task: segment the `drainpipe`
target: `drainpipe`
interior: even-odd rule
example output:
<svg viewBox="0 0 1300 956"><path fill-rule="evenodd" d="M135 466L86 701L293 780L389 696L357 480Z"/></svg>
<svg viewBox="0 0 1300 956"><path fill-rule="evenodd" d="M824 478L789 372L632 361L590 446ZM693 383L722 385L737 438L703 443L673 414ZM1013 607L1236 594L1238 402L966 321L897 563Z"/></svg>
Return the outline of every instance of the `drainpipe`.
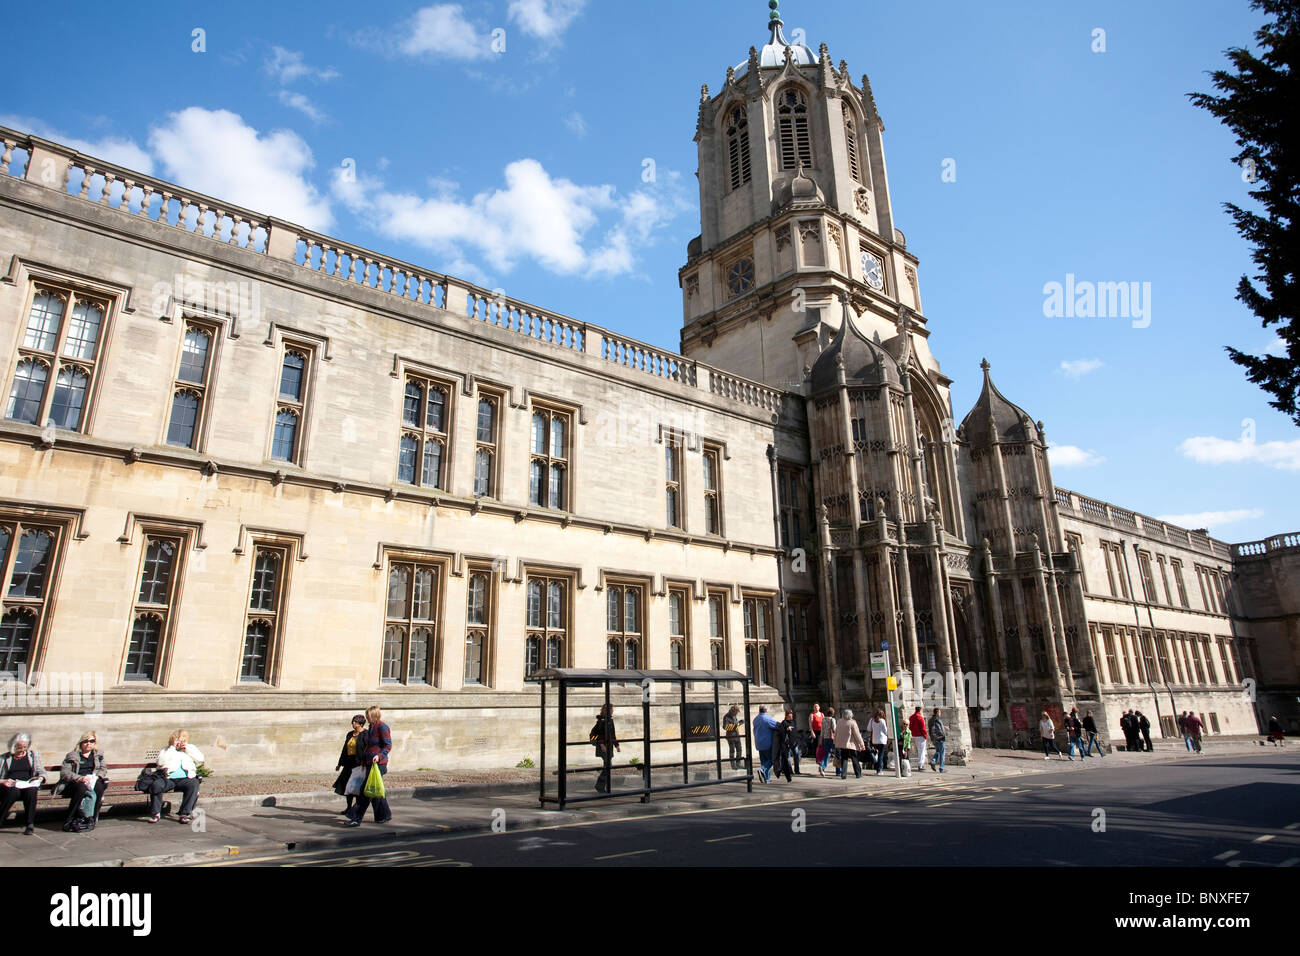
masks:
<svg viewBox="0 0 1300 956"><path fill-rule="evenodd" d="M770 444L767 449L770 469L770 479L773 508L774 538L779 550L775 557L778 573L778 632L781 636L781 643L783 652L785 684L787 689L786 695L790 706L794 707L791 659L791 652L789 636L786 632L786 598L783 580L785 551L780 538L780 504L778 492L778 479L775 446Z"/></svg>

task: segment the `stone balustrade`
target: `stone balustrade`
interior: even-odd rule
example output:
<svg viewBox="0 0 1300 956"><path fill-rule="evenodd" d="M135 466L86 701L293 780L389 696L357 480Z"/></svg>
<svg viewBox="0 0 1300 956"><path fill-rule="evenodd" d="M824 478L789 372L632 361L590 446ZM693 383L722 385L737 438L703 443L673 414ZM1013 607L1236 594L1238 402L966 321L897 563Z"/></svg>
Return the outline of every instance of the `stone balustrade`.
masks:
<svg viewBox="0 0 1300 956"><path fill-rule="evenodd" d="M0 127L0 175L35 183L128 215L166 225L268 258L290 262L300 269L464 316L554 347L589 354L616 366L706 391L713 395L768 412L780 412L784 392L635 340L432 272L421 267L314 232L298 225L228 203L81 153L39 137Z"/></svg>
<svg viewBox="0 0 1300 956"><path fill-rule="evenodd" d="M27 136L0 126L3 151L0 155L0 174L20 176L13 166L13 152L26 153L21 178L124 213L167 225L226 244L261 253L266 252L269 235L269 217L87 155L35 136Z"/></svg>
<svg viewBox="0 0 1300 956"><path fill-rule="evenodd" d="M1135 530L1146 538L1160 539L1179 546L1227 559L1238 555L1237 546L1230 547L1224 542L1210 537L1205 533L1184 529L1172 524L1069 491L1058 487L1054 489L1055 498L1061 511L1097 521L1120 530Z"/></svg>
<svg viewBox="0 0 1300 956"><path fill-rule="evenodd" d="M1233 558L1248 558L1261 557L1281 551L1300 550L1300 532L1293 532L1274 536L1263 540L1232 545L1231 552Z"/></svg>

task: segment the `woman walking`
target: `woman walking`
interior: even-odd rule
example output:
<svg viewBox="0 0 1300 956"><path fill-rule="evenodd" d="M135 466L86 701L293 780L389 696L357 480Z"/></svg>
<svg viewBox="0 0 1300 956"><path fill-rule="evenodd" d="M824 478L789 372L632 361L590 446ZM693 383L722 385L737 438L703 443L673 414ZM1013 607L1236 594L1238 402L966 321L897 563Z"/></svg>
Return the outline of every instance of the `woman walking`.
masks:
<svg viewBox="0 0 1300 956"><path fill-rule="evenodd" d="M875 750L874 768L876 775L880 775L885 765L890 739L883 709L877 709L867 726L867 736Z"/></svg>
<svg viewBox="0 0 1300 956"><path fill-rule="evenodd" d="M381 777L386 775L388 760L392 745L390 727L382 721L382 710L377 706L370 706L365 713L369 726L361 735L358 747L360 754L360 764L368 773L371 766L377 766ZM352 808L345 826L350 827L360 827L366 811L373 804L374 810L374 823L381 824L389 822L393 817L386 797L371 798L366 796L363 791Z"/></svg>
<svg viewBox="0 0 1300 956"><path fill-rule="evenodd" d="M933 750L931 755L930 766L931 770L935 771L937 762L937 772L945 773L946 741L946 729L940 715L940 710L936 708L929 723L930 740L933 744Z"/></svg>
<svg viewBox="0 0 1300 956"><path fill-rule="evenodd" d="M352 809L357 795L347 793L347 785L355 769L360 766L360 758L357 750L359 739L366 723L365 715L359 714L352 718L350 731L346 735L336 767L340 772L333 786L334 792L345 797L346 803L345 809L339 812L347 816Z"/></svg>
<svg viewBox="0 0 1300 956"><path fill-rule="evenodd" d="M836 724L835 709L828 706L821 724L821 737L819 743L820 754L818 762L819 776L824 777L826 768L832 756L834 748L834 735Z"/></svg>
<svg viewBox="0 0 1300 956"><path fill-rule="evenodd" d="M866 748L858 725L853 718L853 710L845 709L843 719L837 722L835 734L835 743L838 750L840 765L837 775L842 779L847 779L847 765L850 758L854 766L856 778L860 779L862 775L861 765L858 752Z"/></svg>
<svg viewBox="0 0 1300 956"><path fill-rule="evenodd" d="M596 758L602 760L603 766L596 783L596 791L607 793L611 791L611 764L613 751L621 751L612 714L612 704L606 703L602 707L589 737L594 746Z"/></svg>
<svg viewBox="0 0 1300 956"><path fill-rule="evenodd" d="M1059 756L1063 756L1055 741L1056 727L1047 711L1042 711L1039 728L1044 750L1044 760L1050 760L1049 749Z"/></svg>

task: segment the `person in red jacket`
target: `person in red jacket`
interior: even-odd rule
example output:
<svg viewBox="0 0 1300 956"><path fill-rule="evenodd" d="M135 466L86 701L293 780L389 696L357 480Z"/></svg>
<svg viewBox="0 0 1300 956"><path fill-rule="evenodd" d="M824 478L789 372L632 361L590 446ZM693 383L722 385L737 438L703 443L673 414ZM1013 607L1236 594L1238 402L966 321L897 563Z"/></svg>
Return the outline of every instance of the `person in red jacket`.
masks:
<svg viewBox="0 0 1300 956"><path fill-rule="evenodd" d="M924 770L928 743L926 722L923 716L921 707L917 706L908 721L908 726L917 748L917 762L918 770Z"/></svg>
<svg viewBox="0 0 1300 956"><path fill-rule="evenodd" d="M1196 753L1202 753L1202 748L1201 741L1204 723L1193 713L1188 713L1185 723L1186 733L1190 739Z"/></svg>

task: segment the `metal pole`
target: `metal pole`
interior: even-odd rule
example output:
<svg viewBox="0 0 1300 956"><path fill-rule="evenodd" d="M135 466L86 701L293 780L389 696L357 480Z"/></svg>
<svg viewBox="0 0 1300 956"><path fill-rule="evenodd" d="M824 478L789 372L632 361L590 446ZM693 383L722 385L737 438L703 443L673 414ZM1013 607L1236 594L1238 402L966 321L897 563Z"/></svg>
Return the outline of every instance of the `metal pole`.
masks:
<svg viewBox="0 0 1300 956"><path fill-rule="evenodd" d="M689 783L688 744L685 723L685 708L687 700L686 689L686 681L682 679L680 683L681 689L681 706L679 714L679 722L682 739L682 765L683 783Z"/></svg>
<svg viewBox="0 0 1300 956"><path fill-rule="evenodd" d="M564 678L560 677L558 681L559 700L558 705L558 805L562 811L565 806L567 791L567 687Z"/></svg>
<svg viewBox="0 0 1300 956"><path fill-rule="evenodd" d="M651 762L650 721L651 720L649 694L643 693L643 767L642 772L644 790L649 791L651 787ZM647 792L642 795L640 803L649 803L649 793Z"/></svg>
<svg viewBox="0 0 1300 956"><path fill-rule="evenodd" d="M901 777L901 759L899 753L899 745L898 736L901 725L894 710L894 693L893 688L888 688L888 703L890 710L890 719L894 723L893 748L896 779ZM889 686L889 680L891 672L888 642L882 642L884 648L887 689Z"/></svg>
<svg viewBox="0 0 1300 956"><path fill-rule="evenodd" d="M753 769L752 738L752 725L750 715L749 681L746 677L743 681L743 690L746 732L745 736L746 750L747 792L752 793Z"/></svg>
<svg viewBox="0 0 1300 956"><path fill-rule="evenodd" d="M545 778L546 756L546 681L542 680L541 685L540 755L539 762L539 806L545 807Z"/></svg>
<svg viewBox="0 0 1300 956"><path fill-rule="evenodd" d="M721 734L715 734L717 779L722 780L722 760L721 753L722 739ZM715 719L721 722L720 709L720 698L718 681L714 678L713 682L714 710ZM723 729L717 725L714 725L719 730Z"/></svg>

